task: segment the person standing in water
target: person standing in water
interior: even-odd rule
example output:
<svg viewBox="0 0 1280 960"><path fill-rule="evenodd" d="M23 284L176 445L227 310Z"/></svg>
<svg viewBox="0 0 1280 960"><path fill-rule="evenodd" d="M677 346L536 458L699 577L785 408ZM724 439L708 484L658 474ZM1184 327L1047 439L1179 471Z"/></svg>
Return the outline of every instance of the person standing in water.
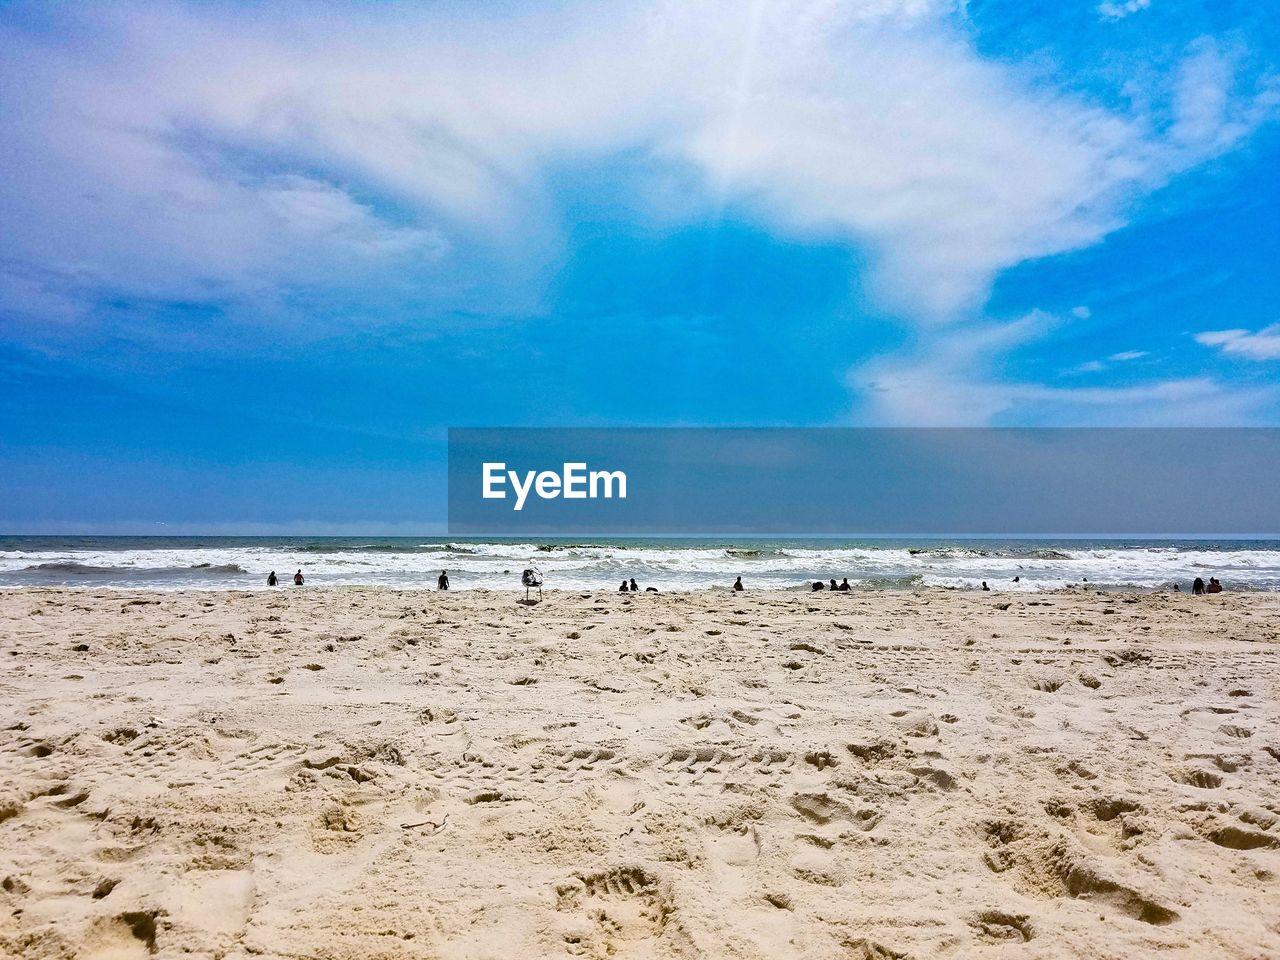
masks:
<svg viewBox="0 0 1280 960"><path fill-rule="evenodd" d="M449 579L446 571L442 570L438 578L437 584L438 590L449 590Z"/></svg>
<svg viewBox="0 0 1280 960"><path fill-rule="evenodd" d="M300 586L304 584L304 578L302 573L300 569L294 574L293 581L295 586Z"/></svg>
<svg viewBox="0 0 1280 960"><path fill-rule="evenodd" d="M278 585L278 579L277 575L275 571L271 571L267 579L267 585L270 587L274 587Z"/></svg>

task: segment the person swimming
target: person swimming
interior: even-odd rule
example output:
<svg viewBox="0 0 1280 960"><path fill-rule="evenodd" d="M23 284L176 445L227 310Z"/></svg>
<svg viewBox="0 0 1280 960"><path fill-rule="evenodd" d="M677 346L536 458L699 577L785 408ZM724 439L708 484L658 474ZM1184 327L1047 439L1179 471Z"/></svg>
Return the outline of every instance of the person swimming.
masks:
<svg viewBox="0 0 1280 960"><path fill-rule="evenodd" d="M742 580L742 576L738 576L735 581L732 588L736 592L741 592L745 590Z"/></svg>
<svg viewBox="0 0 1280 960"><path fill-rule="evenodd" d="M438 590L445 591L449 589L449 578L446 571L442 570L438 578L437 584Z"/></svg>
<svg viewBox="0 0 1280 960"><path fill-rule="evenodd" d="M270 587L274 587L278 585L278 579L277 575L275 571L271 571L267 579L267 585Z"/></svg>
<svg viewBox="0 0 1280 960"><path fill-rule="evenodd" d="M300 569L294 574L293 581L295 586L300 586L304 584L304 578L302 573Z"/></svg>

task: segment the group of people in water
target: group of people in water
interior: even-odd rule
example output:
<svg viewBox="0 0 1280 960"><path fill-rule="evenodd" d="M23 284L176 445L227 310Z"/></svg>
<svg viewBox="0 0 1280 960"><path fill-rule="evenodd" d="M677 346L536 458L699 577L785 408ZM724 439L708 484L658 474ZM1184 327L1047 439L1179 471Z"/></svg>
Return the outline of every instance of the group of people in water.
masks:
<svg viewBox="0 0 1280 960"><path fill-rule="evenodd" d="M633 577L620 583L619 592L641 592L637 582ZM437 580L437 590L446 591L450 589L450 580L446 570L442 570ZM279 585L279 578L274 570L269 573L267 580L267 586L274 587ZM293 581L296 586L304 585L305 579L300 568L293 577ZM733 584L733 591L741 591L745 590L740 575ZM651 586L646 588L644 592L659 593L657 588ZM847 578L842 589L849 589ZM834 580L832 580L832 590L837 589Z"/></svg>
<svg viewBox="0 0 1280 960"><path fill-rule="evenodd" d="M821 581L814 581L811 588L813 592L821 591L825 589L842 592L847 591L851 591L851 587L846 576L839 585L833 577L829 581L829 586Z"/></svg>
<svg viewBox="0 0 1280 960"><path fill-rule="evenodd" d="M1210 577L1207 583L1200 577L1196 577L1192 585L1192 595L1216 594L1223 592L1223 586L1216 577ZM853 590L846 576L838 585L834 577L826 583L820 580L813 581L811 587L812 592L827 590L838 592L847 592ZM622 581L618 589L618 593L634 593L641 591L634 577ZM450 581L447 571L442 570L437 580L437 589L443 591L450 589ZM299 568L293 577L294 586L301 586L306 582L302 572ZM278 586L279 578L273 569L267 579L267 586L272 587ZM742 577L738 576L732 586L732 591L741 592L745 590ZM984 580L979 588L983 591L991 591L988 583ZM659 589L651 586L645 588L644 592L657 593ZM1181 592L1180 584L1174 583L1173 592ZM1013 583L1020 582L1020 576L1014 576ZM1086 577L1083 582L1088 582Z"/></svg>
<svg viewBox="0 0 1280 960"><path fill-rule="evenodd" d="M1193 582L1192 588L1193 595L1216 594L1223 591L1222 583L1215 577L1210 577L1207 585L1201 577L1196 577Z"/></svg>
<svg viewBox="0 0 1280 960"><path fill-rule="evenodd" d="M617 592L627 593L625 592L640 592L637 582L633 577L628 580L623 580ZM650 592L655 593L659 592L657 588L651 586L645 588L645 592Z"/></svg>

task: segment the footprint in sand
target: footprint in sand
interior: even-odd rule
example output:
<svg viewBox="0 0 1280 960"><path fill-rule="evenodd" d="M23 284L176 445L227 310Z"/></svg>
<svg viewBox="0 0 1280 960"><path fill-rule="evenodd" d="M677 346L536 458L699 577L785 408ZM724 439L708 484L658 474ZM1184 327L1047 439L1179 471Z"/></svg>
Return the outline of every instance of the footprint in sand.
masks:
<svg viewBox="0 0 1280 960"><path fill-rule="evenodd" d="M1027 915L997 910L986 910L975 915L970 921L970 925L975 931L979 940L990 943L1027 942L1034 938L1035 933Z"/></svg>
<svg viewBox="0 0 1280 960"><path fill-rule="evenodd" d="M686 783L697 784L706 780L719 781L723 773L737 765L739 757L732 753L715 748L704 747L702 748L678 749L672 751L660 762L659 766L667 784L673 786L682 782Z"/></svg>
<svg viewBox="0 0 1280 960"><path fill-rule="evenodd" d="M872 830L882 819L882 814L870 807L854 807L824 792L795 794L790 800L790 804L795 811L807 820L820 826L830 824L841 826L846 824L863 832Z"/></svg>
<svg viewBox="0 0 1280 960"><path fill-rule="evenodd" d="M427 763L433 767L429 771L430 776L450 788L456 788L465 793L472 789L495 786L507 776L495 761L490 760L477 752L467 751L457 758L438 755L427 758ZM534 780L538 782L544 782L535 775Z"/></svg>
<svg viewBox="0 0 1280 960"><path fill-rule="evenodd" d="M1178 769L1169 773L1170 778L1176 782L1199 789L1209 790L1218 788L1223 784L1223 778L1217 774L1206 770L1193 768Z"/></svg>
<svg viewBox="0 0 1280 960"><path fill-rule="evenodd" d="M843 867L839 859L831 850L818 846L799 848L789 860L789 866L795 877L808 883L821 886L837 887L842 885L846 879Z"/></svg>
<svg viewBox="0 0 1280 960"><path fill-rule="evenodd" d="M1236 724L1224 724L1218 727L1219 732L1229 737L1236 739L1246 739L1253 737L1253 730Z"/></svg>
<svg viewBox="0 0 1280 960"><path fill-rule="evenodd" d="M257 781L264 775L275 775L282 779L288 774L292 765L300 761L306 752L304 747L298 744L268 743L253 748L235 756L223 766L223 778L234 782L253 779Z"/></svg>
<svg viewBox="0 0 1280 960"><path fill-rule="evenodd" d="M706 817L704 821L708 829L702 831L704 844L709 860L720 865L740 867L754 863L760 857L761 845L757 824L764 812L762 807L757 806L731 807Z"/></svg>
<svg viewBox="0 0 1280 960"><path fill-rule="evenodd" d="M83 951L77 954L85 960L132 960L150 957L157 953L158 919L161 915L158 910L126 912L95 920L86 934Z"/></svg>
<svg viewBox="0 0 1280 960"><path fill-rule="evenodd" d="M617 754L612 750L600 748L579 747L561 753L554 763L554 769L562 774L558 779L565 784L581 777L588 777L600 773L606 773L618 767Z"/></svg>
<svg viewBox="0 0 1280 960"><path fill-rule="evenodd" d="M567 951L573 955L604 959L618 957L679 957L687 952L688 943L679 922L670 892L651 871L639 866L626 866L576 876L557 886L557 910L576 915L576 922L571 920L563 935Z"/></svg>
<svg viewBox="0 0 1280 960"><path fill-rule="evenodd" d="M1011 821L989 821L981 825L981 833L989 849L986 862L993 871L1007 874L1024 895L1049 899L1068 898L1090 902L1151 925L1165 925L1180 919L1177 912L1122 882L1103 873L1067 838L1042 830L1031 829Z"/></svg>
<svg viewBox="0 0 1280 960"><path fill-rule="evenodd" d="M1240 851L1280 848L1280 836L1263 830L1228 822L1214 815L1208 815L1193 825L1197 832L1207 840L1223 848Z"/></svg>
<svg viewBox="0 0 1280 960"><path fill-rule="evenodd" d="M1060 690L1066 682L1065 678L1057 676L1043 676L1032 678L1029 682L1029 686L1034 690L1047 693L1054 693Z"/></svg>

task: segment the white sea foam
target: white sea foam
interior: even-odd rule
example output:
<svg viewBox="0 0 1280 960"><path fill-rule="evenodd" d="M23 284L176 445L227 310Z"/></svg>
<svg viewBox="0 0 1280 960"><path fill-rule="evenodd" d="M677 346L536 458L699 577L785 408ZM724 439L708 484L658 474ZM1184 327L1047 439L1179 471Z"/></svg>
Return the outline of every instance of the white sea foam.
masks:
<svg viewBox="0 0 1280 960"><path fill-rule="evenodd" d="M1187 590L1193 577L1217 576L1231 589L1280 590L1280 543L1259 541L1215 545L1183 544L959 543L955 544L833 543L818 541L718 543L655 540L584 543L305 540L241 540L179 541L100 538L90 542L7 537L0 552L0 586L65 585L154 589L250 589L262 587L273 569L286 584L298 568L312 585L369 585L402 588L433 587L442 568L448 570L453 588L514 589L525 566L538 566L551 588L613 589L625 578L666 591L726 587L740 574L752 589L802 589L813 580L846 577L859 588L889 588L919 585L971 588L985 580L996 590L1044 590L1086 581L1101 588L1162 589L1177 581Z"/></svg>

